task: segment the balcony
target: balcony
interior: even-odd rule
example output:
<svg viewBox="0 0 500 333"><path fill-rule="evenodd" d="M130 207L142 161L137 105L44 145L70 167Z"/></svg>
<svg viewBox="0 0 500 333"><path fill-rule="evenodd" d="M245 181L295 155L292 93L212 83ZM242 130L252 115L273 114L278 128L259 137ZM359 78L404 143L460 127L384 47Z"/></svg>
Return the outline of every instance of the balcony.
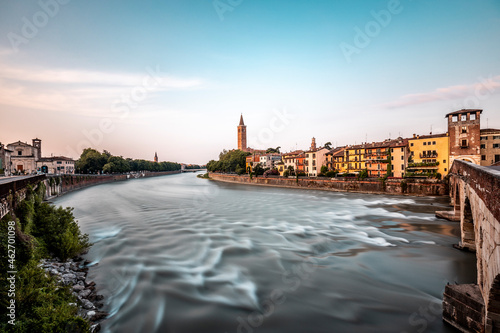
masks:
<svg viewBox="0 0 500 333"><path fill-rule="evenodd" d="M420 157L421 159L424 158L436 158L438 157L438 153L434 153L430 154L420 153Z"/></svg>

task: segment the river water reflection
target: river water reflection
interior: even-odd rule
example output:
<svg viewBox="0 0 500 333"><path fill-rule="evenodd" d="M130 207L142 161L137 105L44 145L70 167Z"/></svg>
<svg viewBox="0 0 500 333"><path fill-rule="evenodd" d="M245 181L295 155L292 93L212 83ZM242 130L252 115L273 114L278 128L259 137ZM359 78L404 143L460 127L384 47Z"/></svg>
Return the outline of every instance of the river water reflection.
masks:
<svg viewBox="0 0 500 333"><path fill-rule="evenodd" d="M474 255L454 250L451 245L458 242L459 224L434 218L434 211L447 209L447 198L390 196L264 187L221 183L197 178L191 173L99 185L69 194L55 200L55 204L75 207L74 213L83 229L95 244L86 257L94 263L88 274L105 296L105 309L112 315L102 323L104 332L177 332L181 333L214 332L454 332L441 321L441 301L445 283L473 283L476 275Z"/></svg>

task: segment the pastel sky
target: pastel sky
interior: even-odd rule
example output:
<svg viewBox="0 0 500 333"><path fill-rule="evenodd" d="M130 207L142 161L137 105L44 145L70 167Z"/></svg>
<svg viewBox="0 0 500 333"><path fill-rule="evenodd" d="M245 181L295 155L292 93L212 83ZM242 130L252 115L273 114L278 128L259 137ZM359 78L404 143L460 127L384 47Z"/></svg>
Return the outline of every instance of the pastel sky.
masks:
<svg viewBox="0 0 500 333"><path fill-rule="evenodd" d="M500 0L423 0L359 1L222 0L102 1L50 0L30 1L0 0L0 142L29 141L36 137L42 139L43 155L63 155L77 158L82 149L89 146L127 157L152 159L156 150L160 159L188 163L204 163L217 158L220 150L236 148L236 127L242 113L247 126L248 140L253 149L281 146L284 151L309 147L312 136L319 145L329 141L335 146L429 133L446 132L445 114L463 108L483 108L482 127L500 128Z"/></svg>

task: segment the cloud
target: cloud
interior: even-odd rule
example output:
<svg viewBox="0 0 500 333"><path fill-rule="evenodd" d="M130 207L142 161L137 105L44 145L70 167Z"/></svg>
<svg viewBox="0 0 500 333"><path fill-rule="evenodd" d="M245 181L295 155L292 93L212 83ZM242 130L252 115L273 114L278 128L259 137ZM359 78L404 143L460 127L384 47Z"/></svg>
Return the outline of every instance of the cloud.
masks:
<svg viewBox="0 0 500 333"><path fill-rule="evenodd" d="M483 100L489 96L500 92L500 75L492 76L486 79L482 78L477 82L467 85L458 85L435 89L434 91L429 92L404 95L394 101L380 105L385 108L390 109L422 104L435 101L441 101L463 99L465 105L469 99Z"/></svg>
<svg viewBox="0 0 500 333"><path fill-rule="evenodd" d="M204 86L204 80L197 78L182 78L165 75L158 66L145 69L143 73L121 73L105 72L75 69L41 68L26 66L17 66L7 65L5 61L0 63L0 108L11 107L28 108L34 110L48 110L88 116L110 116L112 104L123 96L132 96L137 93L139 104L143 107L148 106L149 101L147 99L158 93L167 91L196 89Z"/></svg>

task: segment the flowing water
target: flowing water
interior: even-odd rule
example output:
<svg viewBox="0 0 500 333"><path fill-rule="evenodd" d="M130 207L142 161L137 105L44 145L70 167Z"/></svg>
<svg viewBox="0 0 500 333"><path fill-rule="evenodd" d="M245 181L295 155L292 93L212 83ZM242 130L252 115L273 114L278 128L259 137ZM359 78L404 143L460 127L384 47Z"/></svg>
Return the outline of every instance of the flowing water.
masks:
<svg viewBox="0 0 500 333"><path fill-rule="evenodd" d="M93 264L88 274L105 298L104 308L111 316L102 323L104 332L246 332L453 332L441 319L442 294L446 283L475 283L475 256L451 248L459 240L459 224L434 218L434 211L447 209L447 198L390 196L264 187L222 183L197 178L189 173L99 185L68 194L53 201L58 205L75 207L74 213L82 228L95 244L86 256Z"/></svg>

